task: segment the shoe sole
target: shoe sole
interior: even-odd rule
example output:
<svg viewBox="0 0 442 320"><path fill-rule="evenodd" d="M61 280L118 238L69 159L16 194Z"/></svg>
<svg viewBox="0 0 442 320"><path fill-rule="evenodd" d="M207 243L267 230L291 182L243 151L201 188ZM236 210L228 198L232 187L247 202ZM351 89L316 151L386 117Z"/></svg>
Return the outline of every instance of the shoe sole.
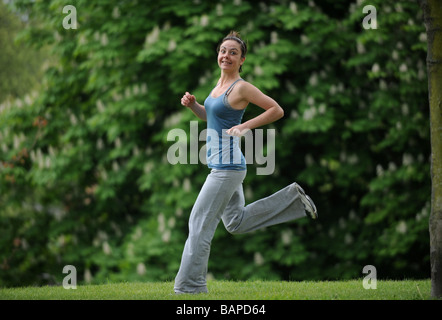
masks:
<svg viewBox="0 0 442 320"><path fill-rule="evenodd" d="M301 200L305 206L310 215L312 219L317 219L318 217L318 215L316 207L313 201L309 196L305 194L305 192L301 186L299 186L296 182L295 186L301 196Z"/></svg>

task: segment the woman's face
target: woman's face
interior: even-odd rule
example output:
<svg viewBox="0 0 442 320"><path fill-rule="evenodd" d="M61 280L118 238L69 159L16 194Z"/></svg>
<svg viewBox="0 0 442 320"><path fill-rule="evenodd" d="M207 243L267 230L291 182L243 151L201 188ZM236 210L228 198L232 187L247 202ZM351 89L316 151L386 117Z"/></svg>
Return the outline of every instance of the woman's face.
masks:
<svg viewBox="0 0 442 320"><path fill-rule="evenodd" d="M237 71L238 73L240 67L244 61L246 57L241 57L242 53L240 44L234 40L226 40L221 44L218 55L218 64L221 70L229 72L230 71Z"/></svg>

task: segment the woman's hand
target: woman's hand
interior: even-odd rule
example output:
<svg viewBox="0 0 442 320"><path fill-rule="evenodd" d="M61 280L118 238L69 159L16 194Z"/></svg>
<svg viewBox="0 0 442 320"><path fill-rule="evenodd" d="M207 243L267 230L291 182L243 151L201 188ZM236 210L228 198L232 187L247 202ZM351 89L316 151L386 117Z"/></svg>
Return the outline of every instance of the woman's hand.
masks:
<svg viewBox="0 0 442 320"><path fill-rule="evenodd" d="M186 107L190 109L196 116L202 120L207 121L207 117L206 112L204 106L200 105L196 100L195 96L191 94L187 91L181 99L181 104Z"/></svg>
<svg viewBox="0 0 442 320"><path fill-rule="evenodd" d="M182 97L181 102L182 105L190 108L195 105L196 100L195 96L190 94L189 92L186 92L184 96Z"/></svg>
<svg viewBox="0 0 442 320"><path fill-rule="evenodd" d="M242 136L247 133L250 129L246 126L244 124L240 124L240 125L235 126L227 130L226 132L228 135L241 137Z"/></svg>

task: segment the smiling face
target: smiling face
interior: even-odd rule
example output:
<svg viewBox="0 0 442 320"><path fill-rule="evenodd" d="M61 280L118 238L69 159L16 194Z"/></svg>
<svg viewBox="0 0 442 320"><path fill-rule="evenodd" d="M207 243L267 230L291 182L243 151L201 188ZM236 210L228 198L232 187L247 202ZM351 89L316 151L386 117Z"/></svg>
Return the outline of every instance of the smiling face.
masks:
<svg viewBox="0 0 442 320"><path fill-rule="evenodd" d="M241 45L237 41L233 40L225 40L220 46L218 54L218 64L221 70L225 72L239 72L240 67L244 62L246 58L242 56Z"/></svg>

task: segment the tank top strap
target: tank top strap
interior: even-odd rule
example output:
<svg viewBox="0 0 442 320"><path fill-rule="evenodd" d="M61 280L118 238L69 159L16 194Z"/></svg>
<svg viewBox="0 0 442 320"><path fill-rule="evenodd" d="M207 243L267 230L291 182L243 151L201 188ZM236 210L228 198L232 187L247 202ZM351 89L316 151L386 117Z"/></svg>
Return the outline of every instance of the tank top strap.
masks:
<svg viewBox="0 0 442 320"><path fill-rule="evenodd" d="M228 96L233 89L236 83L239 81L244 80L241 78L237 80L233 83L232 84L227 90L225 94L225 96Z"/></svg>

